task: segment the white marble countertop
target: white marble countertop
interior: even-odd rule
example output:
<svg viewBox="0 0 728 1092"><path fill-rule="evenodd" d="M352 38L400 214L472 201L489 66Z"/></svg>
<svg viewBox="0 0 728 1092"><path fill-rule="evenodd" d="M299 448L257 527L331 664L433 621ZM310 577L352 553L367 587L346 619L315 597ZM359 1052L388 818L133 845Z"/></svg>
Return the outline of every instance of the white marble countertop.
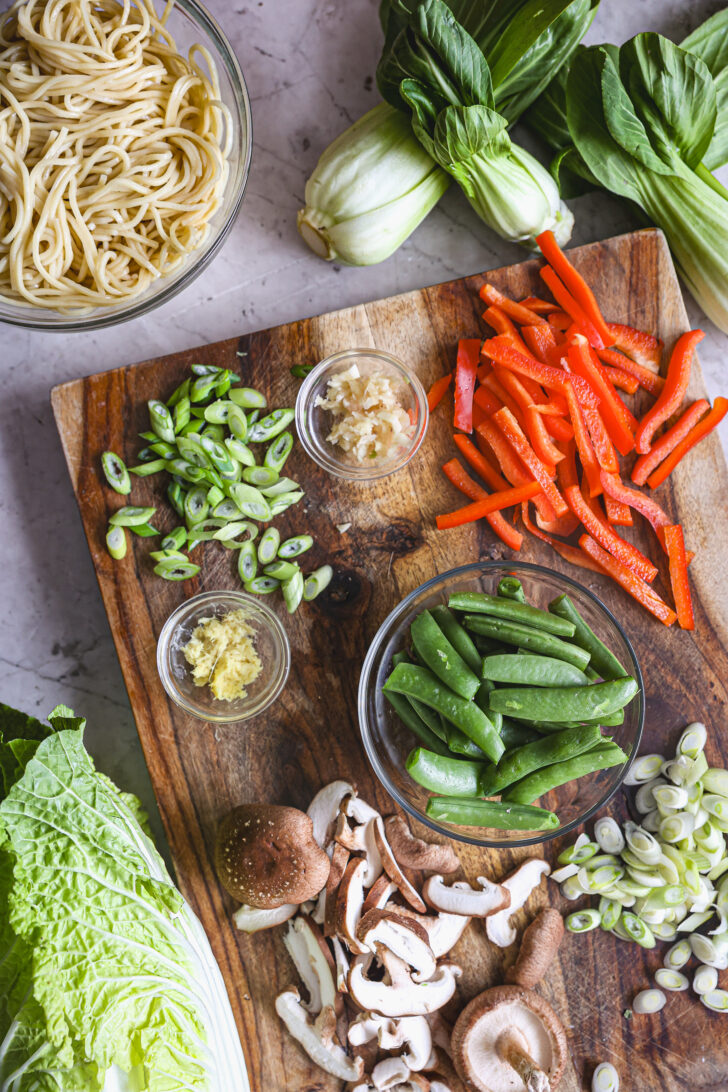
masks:
<svg viewBox="0 0 728 1092"><path fill-rule="evenodd" d="M88 717L87 742L99 765L123 787L141 794L160 832L149 782L48 402L50 386L90 373L520 260L524 252L493 237L479 222L455 186L403 248L385 264L367 269L343 268L320 261L305 248L294 227L306 177L330 140L378 100L372 79L380 47L376 0L207 0L237 50L251 94L255 137L252 170L242 211L228 242L212 266L184 293L145 319L94 334L40 334L0 325L0 520L0 590L4 619L0 632L0 699L42 717L60 701ZM641 30L658 30L678 40L723 3L707 0L604 0L588 39L620 42ZM572 243L588 242L640 226L632 210L610 197L589 195L572 203L577 222ZM711 396L724 391L728 341L689 303L690 318L709 332L699 353Z"/></svg>

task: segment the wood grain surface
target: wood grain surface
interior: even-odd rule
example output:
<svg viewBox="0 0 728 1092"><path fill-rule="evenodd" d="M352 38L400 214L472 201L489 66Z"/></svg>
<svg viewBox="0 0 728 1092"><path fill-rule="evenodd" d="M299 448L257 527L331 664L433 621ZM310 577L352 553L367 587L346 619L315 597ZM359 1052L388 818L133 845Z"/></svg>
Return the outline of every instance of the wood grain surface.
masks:
<svg viewBox="0 0 728 1092"><path fill-rule="evenodd" d="M123 503L102 483L98 456L109 447L133 463L150 397L167 397L195 360L230 368L267 393L271 405L292 405L298 388L289 365L314 362L341 348L375 346L413 364L426 387L453 364L457 337L485 335L475 276L93 376L54 389L53 406L116 647L182 889L202 919L225 977L246 1054L253 1092L330 1092L340 1084L314 1067L279 1026L273 1008L274 995L297 977L283 947L280 929L247 938L231 926L232 901L219 886L211 863L216 824L232 806L248 800L306 806L317 788L341 776L356 781L363 797L388 812L392 803L370 773L359 738L356 711L357 681L368 642L387 613L404 595L434 574L473 560L511 557L485 522L440 534L434 528L435 513L459 506L461 499L439 469L455 452L447 403L434 414L425 443L405 471L372 486L356 486L330 478L296 449L285 471L306 487L306 500L279 520L282 532L311 531L317 540L311 563L332 562L337 574L327 593L289 619L280 601L274 603L288 629L294 657L289 682L280 700L256 721L216 728L187 717L167 699L157 675L154 646L165 619L182 600L200 591L238 586L231 554L213 543L197 548L204 560L200 577L184 584L169 584L152 575L148 540L136 538L124 562L113 562L103 546L109 507ZM579 937L568 936L541 989L561 1015L568 1030L571 1060L560 1088L567 1092L588 1088L595 1063L612 1059L628 1092L726 1092L728 1085L727 1017L709 1013L692 993L672 994L660 1015L624 1019L623 1012L660 963L663 945L650 952L598 931ZM690 570L696 605L696 633L666 630L605 578L571 570L618 614L637 650L647 688L646 750L670 751L684 723L701 718L711 729L708 756L712 764L726 764L725 714L728 679L728 583L726 567L728 474L714 434L689 456L656 495L685 530L688 546L697 552ZM575 261L596 289L607 318L659 332L668 350L688 324L681 294L662 234L651 229L575 250ZM456 1007L500 977L515 955L489 946L479 925L471 925L454 954L464 967ZM459 848L467 877L507 873L528 851L483 851ZM487 279L516 298L538 289L537 261L489 272ZM527 535L519 558L570 571L548 546ZM522 925L547 900L565 910L555 885L543 886L520 917ZM145 478L134 484L134 503L160 503L160 484ZM656 558L659 552L644 525L625 534ZM691 395L704 394L699 367L694 366ZM609 810L624 816L624 802L617 798Z"/></svg>

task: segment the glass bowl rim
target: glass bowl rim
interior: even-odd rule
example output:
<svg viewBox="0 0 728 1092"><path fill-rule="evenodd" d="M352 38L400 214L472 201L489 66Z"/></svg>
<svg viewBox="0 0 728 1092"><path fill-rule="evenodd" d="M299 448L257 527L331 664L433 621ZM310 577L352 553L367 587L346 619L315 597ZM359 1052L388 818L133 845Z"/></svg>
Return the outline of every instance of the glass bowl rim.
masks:
<svg viewBox="0 0 728 1092"><path fill-rule="evenodd" d="M397 357L386 350L370 347L357 346L337 351L322 359L305 378L297 395L295 407L295 420L297 432L301 443L308 456L320 467L335 477L352 482L367 483L382 479L403 469L418 451L425 437L429 423L429 410L425 388L414 370ZM315 384L328 368L351 357L355 358L361 356L369 356L381 359L401 373L412 388L417 406L419 426L411 444L399 460L387 466L381 466L374 472L339 462L336 458L323 455L321 449L312 443L309 434L308 420L313 409L312 394Z"/></svg>
<svg viewBox="0 0 728 1092"><path fill-rule="evenodd" d="M31 305L10 316L0 311L0 328L4 324L19 328L51 333L77 333L105 329L145 316L173 299L196 280L217 255L228 237L239 214L248 184L253 150L253 129L250 96L240 64L230 41L216 19L199 0L175 0L171 10L179 8L199 27L203 29L218 51L233 88L236 125L244 130L245 140L243 153L235 175L227 183L233 187L230 210L216 235L202 253L194 251L189 255L189 260L176 279L160 278L161 290L154 295L130 301L126 309L97 308L85 316L64 316L53 309L35 308ZM0 309L9 305L0 300Z"/></svg>
<svg viewBox="0 0 728 1092"><path fill-rule="evenodd" d="M541 845L568 834L576 828L585 824L599 811L606 806L622 785L639 751L644 729L646 703L643 676L632 643L614 614L597 595L572 578L545 566L530 562L487 561L467 563L432 577L409 593L387 615L372 638L363 663L359 681L357 703L360 734L368 760L382 786L405 812L437 834L481 848L494 849L513 849ZM586 596L603 612L618 632L626 647L638 688L639 711L633 750L620 772L619 778L594 805L577 818L555 830L535 832L535 836L510 839L480 838L458 833L431 819L412 806L392 783L380 761L370 732L367 711L367 697L374 661L379 653L385 632L397 614L404 614L413 600L441 582L476 572L482 573L502 569L521 570L532 576L544 574L565 582L567 586Z"/></svg>
<svg viewBox="0 0 728 1092"><path fill-rule="evenodd" d="M159 678L168 697L183 711L199 720L212 724L224 724L241 723L264 712L279 696L288 680L291 664L291 647L285 628L275 612L264 602L258 598L234 589L204 591L186 599L169 614L160 632L156 648L156 662ZM255 610L264 620L269 631L280 647L282 663L279 675L273 685L265 694L265 700L241 716L239 713L210 713L185 698L174 684L168 666L170 648L173 635L185 617L207 603L216 604L226 600L231 601L241 606L253 606Z"/></svg>

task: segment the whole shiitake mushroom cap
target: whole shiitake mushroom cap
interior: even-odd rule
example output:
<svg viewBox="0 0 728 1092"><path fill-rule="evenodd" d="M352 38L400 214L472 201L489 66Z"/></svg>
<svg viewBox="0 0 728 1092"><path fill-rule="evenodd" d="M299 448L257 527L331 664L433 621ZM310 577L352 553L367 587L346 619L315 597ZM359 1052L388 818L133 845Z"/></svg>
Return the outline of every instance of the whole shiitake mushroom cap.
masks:
<svg viewBox="0 0 728 1092"><path fill-rule="evenodd" d="M276 907L289 903L302 903L317 896L326 882L330 867L329 858L314 840L312 819L296 808L278 805L247 804L236 808L222 820L218 829L215 850L215 865L221 884L232 896L249 906L263 909Z"/></svg>

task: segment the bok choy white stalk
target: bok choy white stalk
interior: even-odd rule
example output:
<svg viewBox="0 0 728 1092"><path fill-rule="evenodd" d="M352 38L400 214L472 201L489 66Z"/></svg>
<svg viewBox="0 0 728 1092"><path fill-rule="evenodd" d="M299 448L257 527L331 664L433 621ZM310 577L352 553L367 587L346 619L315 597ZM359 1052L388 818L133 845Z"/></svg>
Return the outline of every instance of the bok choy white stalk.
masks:
<svg viewBox="0 0 728 1092"><path fill-rule="evenodd" d="M400 82L412 73L384 63L420 8L419 0L382 0L380 11L386 42L377 77L384 97L391 104L376 107L342 134L323 154L306 187L306 206L298 215L298 227L307 244L320 256L359 265L372 264L391 255L428 213L448 186L452 173L448 157L443 169L413 134L410 122L411 107L399 93ZM538 95L569 56L593 19L599 0L502 0L498 3L446 0L446 10L471 37L491 70L492 99L499 116L476 133L469 132L466 159L473 159L472 170L464 167L459 179L480 215L508 238L529 239L535 230L540 230L560 201L552 181L532 156L511 144L505 131ZM493 185L483 174L478 156L498 160L499 182ZM478 151L469 154L474 138Z"/></svg>

